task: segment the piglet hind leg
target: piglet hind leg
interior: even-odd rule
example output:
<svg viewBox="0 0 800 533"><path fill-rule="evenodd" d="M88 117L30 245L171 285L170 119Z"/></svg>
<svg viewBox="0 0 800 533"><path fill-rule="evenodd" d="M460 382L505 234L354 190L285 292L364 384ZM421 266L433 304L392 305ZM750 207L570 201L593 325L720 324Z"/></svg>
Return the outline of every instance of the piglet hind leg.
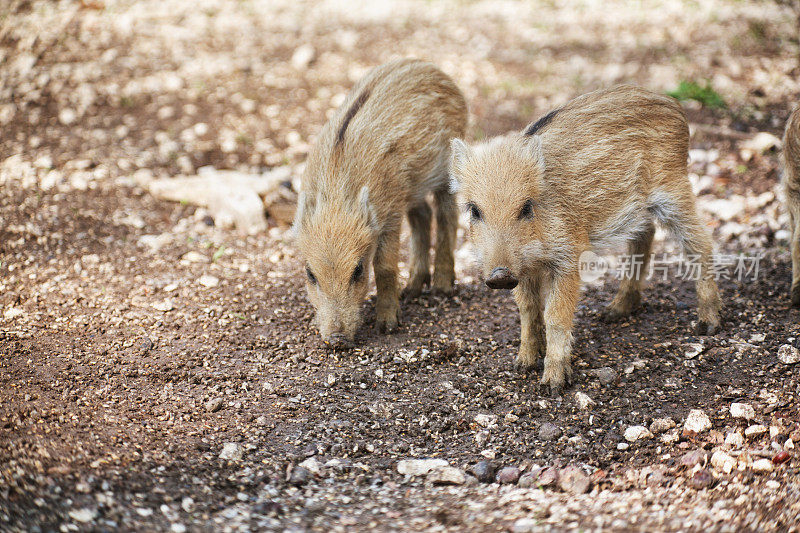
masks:
<svg viewBox="0 0 800 533"><path fill-rule="evenodd" d="M546 341L539 285L538 279L523 279L513 291L514 296L520 312L521 335L519 352L515 362L515 368L521 371L528 371L537 367L541 370L542 360L546 353Z"/></svg>
<svg viewBox="0 0 800 533"><path fill-rule="evenodd" d="M545 303L544 320L546 332L546 354L541 382L544 385L549 385L552 393L561 390L572 375L571 360L573 321L580 293L580 280L576 267L570 271L555 277L548 292Z"/></svg>
<svg viewBox="0 0 800 533"><path fill-rule="evenodd" d="M398 271L399 247L399 224L383 232L379 240L373 264L377 291L376 304L376 326L381 333L393 332L398 326L399 306Z"/></svg>
<svg viewBox="0 0 800 533"><path fill-rule="evenodd" d="M411 232L410 243L411 260L408 284L402 293L405 298L415 298L420 295L424 287L430 283L430 262L431 228L432 212L427 202L423 200L422 202L409 209L407 215Z"/></svg>
<svg viewBox="0 0 800 533"><path fill-rule="evenodd" d="M433 292L443 294L451 294L454 289L455 276L454 263L454 253L458 224L458 208L455 198L446 187L438 190L433 194L436 206L436 238L434 271L432 287Z"/></svg>
<svg viewBox="0 0 800 533"><path fill-rule="evenodd" d="M720 317L721 301L718 288L713 271L713 251L712 242L708 231L697 213L694 199L687 179L685 192L678 193L664 200L663 205L659 212L662 214L662 223L671 230L677 239L682 245L687 260L699 261L699 272L696 281L696 290L698 302L698 314L697 333L703 335L713 335L720 328Z"/></svg>
<svg viewBox="0 0 800 533"><path fill-rule="evenodd" d="M641 305L641 296L642 278L646 275L649 263L655 227L650 221L643 231L628 242L628 253L631 261L630 266L630 271L625 273L620 283L619 291L604 312L604 318L608 320L616 320L628 316Z"/></svg>

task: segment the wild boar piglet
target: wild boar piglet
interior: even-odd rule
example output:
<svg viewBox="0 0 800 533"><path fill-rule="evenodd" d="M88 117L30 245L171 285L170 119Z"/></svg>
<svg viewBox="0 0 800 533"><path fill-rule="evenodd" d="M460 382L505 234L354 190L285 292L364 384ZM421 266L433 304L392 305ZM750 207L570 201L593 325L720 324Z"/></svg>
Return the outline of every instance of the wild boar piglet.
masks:
<svg viewBox="0 0 800 533"><path fill-rule="evenodd" d="M790 216L792 269L791 302L793 307L800 307L800 107L797 107L791 115L787 123L784 136L782 157L783 161L783 174L782 183L784 191L784 201Z"/></svg>
<svg viewBox="0 0 800 533"><path fill-rule="evenodd" d="M719 326L720 299L712 270L712 245L708 231L696 212L695 199L687 175L689 132L683 110L676 100L634 86L621 86L585 94L544 116L520 133L513 133L470 147L455 138L451 150L451 175L453 191L460 190L471 216L470 234L486 284L493 289L512 289L521 314L521 341L516 364L529 369L545 357L541 382L558 390L570 376L573 318L580 292L579 256L587 250L613 248L625 242L630 255L643 261L621 285L607 312L611 316L627 316L640 302L641 276L646 273L656 220L672 232L687 255L698 258L700 269L696 284L700 333L712 334Z"/></svg>
<svg viewBox="0 0 800 533"><path fill-rule="evenodd" d="M371 71L352 90L341 107L322 129L307 161L295 222L297 245L304 259L308 296L316 310L316 323L323 340L331 347L345 347L351 344L361 321L360 308L368 292L370 265L374 271L377 292L376 305L377 326L382 331L393 331L399 323L398 262L401 222L406 214L411 230L410 280L405 290L409 297L417 296L428 283L435 292L450 293L454 285L454 248L458 218L456 203L448 188L449 141L454 137L463 136L467 121L467 107L462 94L450 78L431 63L407 59L390 62ZM434 271L431 284L430 260L432 210L426 198L431 194L436 206L436 234Z"/></svg>

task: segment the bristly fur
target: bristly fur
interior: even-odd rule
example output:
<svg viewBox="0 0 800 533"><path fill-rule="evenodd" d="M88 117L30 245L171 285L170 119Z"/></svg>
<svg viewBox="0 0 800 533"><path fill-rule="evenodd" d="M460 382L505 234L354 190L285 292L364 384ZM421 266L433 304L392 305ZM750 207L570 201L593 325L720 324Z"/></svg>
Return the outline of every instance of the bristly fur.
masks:
<svg viewBox="0 0 800 533"><path fill-rule="evenodd" d="M523 131L495 138L470 148L458 139L451 143L451 188L459 191L481 217L474 217L469 230L485 277L501 266L519 282L513 292L521 313L521 341L517 364L531 368L545 354L542 382L558 389L570 375L570 345L573 318L580 292L579 255L586 250L628 245L628 253L643 261L638 275L622 280L619 292L609 307L609 316L629 315L640 302L641 277L646 272L656 221L673 232L689 256L700 256L701 278L697 283L699 328L712 333L719 325L720 298L711 268L712 247L709 233L698 216L687 172L689 129L682 109L677 100L636 87L621 86L582 95L538 120Z"/></svg>
<svg viewBox="0 0 800 533"><path fill-rule="evenodd" d="M376 309L377 326L383 330L392 330L398 325L399 289L397 285L400 229L403 216L407 216L411 227L410 295L418 294L427 283L440 292L451 292L454 281L453 253L458 219L455 200L448 190L449 140L464 134L467 118L465 99L452 80L433 65L422 61L405 59L388 63L369 72L352 90L341 107L323 128L307 160L295 224L297 243L309 272L308 295L316 310L316 321L323 339L347 337L351 341L360 323L359 311L369 286L369 265L373 266L377 290ZM430 270L431 223L433 214L425 198L431 193L436 204L436 256L432 280Z"/></svg>
<svg viewBox="0 0 800 533"><path fill-rule="evenodd" d="M551 111L534 123L524 130L524 136L531 136L537 133L551 122L556 115L560 110L556 108L556 110Z"/></svg>
<svg viewBox="0 0 800 533"><path fill-rule="evenodd" d="M800 307L800 106L794 110L787 122L784 136L782 157L783 163L783 174L782 181L785 205L790 216L792 269L791 299L793 307Z"/></svg>
<svg viewBox="0 0 800 533"><path fill-rule="evenodd" d="M365 87L364 89L351 106L346 113L342 121L342 123L337 133L336 140L336 144L340 145L343 143L346 130L350 122L369 97L370 93L370 87Z"/></svg>

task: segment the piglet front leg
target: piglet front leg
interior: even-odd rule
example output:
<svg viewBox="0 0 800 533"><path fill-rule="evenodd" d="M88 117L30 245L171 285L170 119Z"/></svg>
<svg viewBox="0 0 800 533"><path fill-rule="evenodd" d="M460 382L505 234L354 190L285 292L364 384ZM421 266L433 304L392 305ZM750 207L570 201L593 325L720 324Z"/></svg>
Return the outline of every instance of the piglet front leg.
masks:
<svg viewBox="0 0 800 533"><path fill-rule="evenodd" d="M570 362L571 358L573 319L580 293L580 281L577 269L565 274L558 275L554 278L546 297L544 317L547 347L541 384L550 386L552 392L558 392L571 377L572 371Z"/></svg>

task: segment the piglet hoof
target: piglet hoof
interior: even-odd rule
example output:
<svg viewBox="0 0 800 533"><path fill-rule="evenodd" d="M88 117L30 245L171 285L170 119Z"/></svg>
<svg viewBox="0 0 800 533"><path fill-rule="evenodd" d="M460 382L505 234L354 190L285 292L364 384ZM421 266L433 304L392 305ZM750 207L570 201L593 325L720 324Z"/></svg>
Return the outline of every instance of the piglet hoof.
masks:
<svg viewBox="0 0 800 533"><path fill-rule="evenodd" d="M404 300L412 300L417 298L421 295L422 291L422 286L420 285L418 286L410 284L404 288L401 292L401 298Z"/></svg>
<svg viewBox="0 0 800 533"><path fill-rule="evenodd" d="M386 317L379 317L376 321L376 326L379 332L383 334L391 333L397 330L399 323L396 313L394 314L390 314Z"/></svg>
<svg viewBox="0 0 800 533"><path fill-rule="evenodd" d="M434 273L433 282L431 288L431 292L436 295L449 296L455 292L455 281L453 275L447 275L445 276Z"/></svg>
<svg viewBox="0 0 800 533"><path fill-rule="evenodd" d="M792 286L790 294L791 302L792 307L796 308L800 308L800 284Z"/></svg>
<svg viewBox="0 0 800 533"><path fill-rule="evenodd" d="M513 369L517 372L524 374L528 374L532 371L541 369L541 364L538 365L534 362L522 362L518 359L513 362ZM537 369L537 365L539 368Z"/></svg>
<svg viewBox="0 0 800 533"><path fill-rule="evenodd" d="M540 382L543 386L549 386L551 395L556 396L563 390L565 386L571 379L571 367L568 365L558 367L545 365L545 369Z"/></svg>
<svg viewBox="0 0 800 533"><path fill-rule="evenodd" d="M455 286L452 285L448 286L439 286L433 285L431 288L431 294L438 296L452 296L456 291Z"/></svg>
<svg viewBox="0 0 800 533"><path fill-rule="evenodd" d="M629 316L631 312L625 312L615 307L609 306L600 312L599 317L601 321L608 323L617 322Z"/></svg>
<svg viewBox="0 0 800 533"><path fill-rule="evenodd" d="M513 364L514 370L524 374L530 373L532 371L542 372L544 367L543 363L545 354L538 350L535 350L530 353L525 355L519 354Z"/></svg>
<svg viewBox="0 0 800 533"><path fill-rule="evenodd" d="M706 321L700 320L697 324L696 329L696 333L703 336L707 335L709 336L713 335L717 332L719 328L719 324L711 323Z"/></svg>
<svg viewBox="0 0 800 533"><path fill-rule="evenodd" d="M413 275L406 287L401 291L401 297L405 300L414 299L420 296L424 287L430 284L431 277L429 273L425 272L417 275Z"/></svg>

